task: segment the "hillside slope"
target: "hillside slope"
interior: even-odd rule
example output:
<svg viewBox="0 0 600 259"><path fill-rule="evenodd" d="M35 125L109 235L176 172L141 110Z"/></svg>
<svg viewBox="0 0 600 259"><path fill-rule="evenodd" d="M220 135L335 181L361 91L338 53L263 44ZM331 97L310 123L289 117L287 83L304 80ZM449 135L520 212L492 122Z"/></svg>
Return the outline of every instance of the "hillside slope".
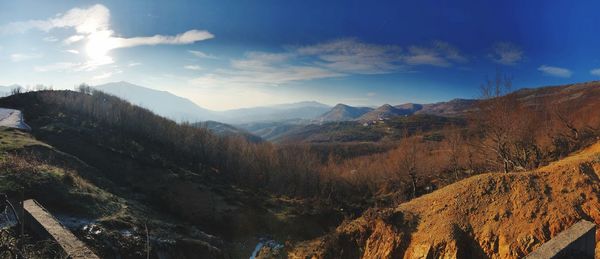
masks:
<svg viewBox="0 0 600 259"><path fill-rule="evenodd" d="M411 109L405 109L401 107L399 108L388 104L384 104L376 109L364 114L356 119L360 122L364 122L380 120L388 119L392 117L407 115L414 113Z"/></svg>
<svg viewBox="0 0 600 259"><path fill-rule="evenodd" d="M144 246L142 228L144 224L151 230L151 235L160 239L151 243L158 248L153 251L176 257L184 257L193 254L200 254L204 256L223 257L222 242L217 238L211 238L203 232L194 227L192 232L177 230L176 226L184 222L157 209L141 198L145 197L140 193L135 195L121 185L108 179L100 169L91 166L77 157L59 150L53 146L36 139L31 135L15 129L0 128L0 192L5 193L11 198L18 197L21 187L26 199L35 199L48 209L66 226L85 242L99 255L104 258L122 257L127 258L140 258L145 256L142 251ZM29 258L60 258L39 253ZM185 244L185 240L194 241L195 245Z"/></svg>
<svg viewBox="0 0 600 259"><path fill-rule="evenodd" d="M373 110L373 108L367 107L354 107L343 104L338 104L329 111L323 114L316 119L317 121L322 122L342 121L346 121L353 120Z"/></svg>
<svg viewBox="0 0 600 259"><path fill-rule="evenodd" d="M600 224L600 141L594 145L559 161L531 172L503 174L491 173L474 176L390 209L371 209L355 220L344 223L331 234L320 239L298 244L289 253L290 258L430 258L520 258L534 250L542 244L581 219L586 219ZM600 255L598 246L596 246L596 256Z"/></svg>
<svg viewBox="0 0 600 259"><path fill-rule="evenodd" d="M272 236L282 233L304 239L323 234L318 224L307 228L298 228L312 223L307 218L320 216L316 212L305 217L293 208L300 202L284 201L260 192L251 191L234 185L225 174L229 171L224 166L206 159L207 155L195 157L193 152L216 150L213 156L228 154L212 148L201 149L197 146L213 141L215 147L227 147L227 138L215 136L206 130L178 124L115 97L101 93L87 94L70 91L37 91L0 98L0 106L21 110L32 129L30 133L12 130L0 131L0 190L15 198L20 188L24 188L26 197L37 199L53 213L60 214L75 233L103 257L143 258L143 229L147 224L152 240L153 256L159 253L175 258L236 258L250 255L259 236ZM185 150L182 143L194 143L199 145ZM229 164L233 161L222 161Z"/></svg>
<svg viewBox="0 0 600 259"><path fill-rule="evenodd" d="M459 116L464 115L470 111L476 108L477 100L467 99L455 99L445 102L440 102L422 105L421 109L415 110L415 114L428 114L442 116Z"/></svg>
<svg viewBox="0 0 600 259"><path fill-rule="evenodd" d="M161 91L148 88L125 82L115 82L94 86L95 89L114 95L129 101L134 104L147 108L159 115L178 121L196 121L213 119L216 117L214 112L200 107L188 99L172 94L166 91Z"/></svg>
<svg viewBox="0 0 600 259"><path fill-rule="evenodd" d="M321 124L312 124L291 129L271 140L280 143L321 143L344 142L376 142L400 140L406 133L411 134L418 132L429 134L433 134L447 126L454 125L464 125L465 121L459 118L435 116L436 115L412 115L410 116L392 117L386 120L371 122L360 123L356 121L345 121L329 122Z"/></svg>
<svg viewBox="0 0 600 259"><path fill-rule="evenodd" d="M248 108L244 108L229 110L218 112L218 121L233 124L272 122L283 121L297 119L306 119L311 120L326 112L332 108L324 104L312 101L305 101L303 102L256 107Z"/></svg>
<svg viewBox="0 0 600 259"><path fill-rule="evenodd" d="M286 120L273 122L255 122L251 123L237 124L236 127L246 130L251 133L264 139L270 141L274 140L282 136L295 129L304 127L309 122L306 120L299 120L294 119L290 120Z"/></svg>
<svg viewBox="0 0 600 259"><path fill-rule="evenodd" d="M215 121L204 121L202 122L198 122L190 124L195 127L198 127L207 129L213 133L219 136L229 137L233 137L237 136L245 139L250 142L257 143L263 141L261 137L252 134L247 131L233 126L228 124L222 123Z"/></svg>

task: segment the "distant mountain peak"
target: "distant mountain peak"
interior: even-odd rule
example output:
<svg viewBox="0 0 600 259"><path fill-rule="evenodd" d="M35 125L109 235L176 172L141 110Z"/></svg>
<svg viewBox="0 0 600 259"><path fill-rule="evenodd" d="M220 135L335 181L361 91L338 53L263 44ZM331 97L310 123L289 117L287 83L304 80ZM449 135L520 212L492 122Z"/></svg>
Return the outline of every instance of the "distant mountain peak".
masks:
<svg viewBox="0 0 600 259"><path fill-rule="evenodd" d="M291 104L304 104L311 105L309 104L317 105L321 105L328 106L324 104L316 101L299 101L301 102L296 102Z"/></svg>
<svg viewBox="0 0 600 259"><path fill-rule="evenodd" d="M147 108L160 115L178 121L196 121L214 119L214 112L203 108L199 106L190 100L173 94L167 91L163 91L145 87L124 81L118 81L95 86L92 86L92 88L117 96L137 105Z"/></svg>
<svg viewBox="0 0 600 259"><path fill-rule="evenodd" d="M283 104L279 104L270 106L265 106L267 107L280 108L290 109L289 108L311 107L330 108L330 106L316 101L302 101L298 102L288 103Z"/></svg>
<svg viewBox="0 0 600 259"><path fill-rule="evenodd" d="M317 118L317 121L323 122L332 121L344 121L353 120L374 109L367 107L355 107L340 103L335 105L331 110L323 114Z"/></svg>

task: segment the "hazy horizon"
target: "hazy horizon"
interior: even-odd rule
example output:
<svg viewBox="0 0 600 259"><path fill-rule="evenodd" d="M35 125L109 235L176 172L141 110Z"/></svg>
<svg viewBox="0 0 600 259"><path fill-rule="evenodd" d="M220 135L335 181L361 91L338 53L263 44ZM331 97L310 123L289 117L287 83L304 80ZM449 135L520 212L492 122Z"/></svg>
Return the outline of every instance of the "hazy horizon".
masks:
<svg viewBox="0 0 600 259"><path fill-rule="evenodd" d="M204 108L209 110L218 112L223 111L231 111L235 110L277 106L294 104L315 103L326 105L332 108L339 104L355 107L365 107L376 108L388 104L393 106L396 105L400 105L410 103L424 104L450 101L454 99L477 99L477 96L471 98L465 97L458 97L450 99L444 99L433 102L415 102L411 101L398 103L394 102L390 103L379 103L360 105L362 104L355 104L351 102L344 103L338 102L334 103L308 99L277 103L272 103L264 105L260 104L252 106L247 106L224 109L212 109L205 107L200 103L198 103L184 96L176 94L167 90L157 88L153 88L126 81L117 81L113 82L108 82L96 85L88 85L93 88L111 84L117 84L124 83L157 91L166 92L173 95L190 100L201 108ZM40 84L36 85L29 85L11 84L9 85L0 85L0 87L7 87L13 89L10 87L20 87L26 91L31 90L35 91L40 87L44 87L56 90L76 90L79 85L75 85L72 87L56 87L49 85L44 85Z"/></svg>

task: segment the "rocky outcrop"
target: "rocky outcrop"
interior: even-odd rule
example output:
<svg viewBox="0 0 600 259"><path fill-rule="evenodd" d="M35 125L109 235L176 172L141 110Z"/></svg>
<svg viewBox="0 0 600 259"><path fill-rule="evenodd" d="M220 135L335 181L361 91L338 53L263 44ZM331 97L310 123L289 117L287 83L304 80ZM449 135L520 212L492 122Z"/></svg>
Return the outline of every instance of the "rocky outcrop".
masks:
<svg viewBox="0 0 600 259"><path fill-rule="evenodd" d="M600 143L562 160L532 172L503 174L491 173L474 176L408 202L395 208L370 210L358 219L344 223L332 233L322 238L298 244L288 253L291 258L520 258L528 254L559 233L583 218L600 224Z"/></svg>

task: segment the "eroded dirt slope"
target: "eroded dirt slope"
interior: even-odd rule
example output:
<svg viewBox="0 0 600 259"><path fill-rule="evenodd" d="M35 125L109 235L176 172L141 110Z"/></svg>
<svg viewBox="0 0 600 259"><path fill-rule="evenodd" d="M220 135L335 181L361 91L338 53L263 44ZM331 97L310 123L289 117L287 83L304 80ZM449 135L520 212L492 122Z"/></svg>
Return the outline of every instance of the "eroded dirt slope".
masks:
<svg viewBox="0 0 600 259"><path fill-rule="evenodd" d="M391 209L372 209L356 220L344 223L331 234L319 239L298 244L289 253L290 258L458 258L519 258L531 252L545 242L581 219L588 219L600 225L600 142L560 161L531 172L506 174L498 173L483 174L469 178ZM596 257L600 256L600 247L596 247Z"/></svg>

